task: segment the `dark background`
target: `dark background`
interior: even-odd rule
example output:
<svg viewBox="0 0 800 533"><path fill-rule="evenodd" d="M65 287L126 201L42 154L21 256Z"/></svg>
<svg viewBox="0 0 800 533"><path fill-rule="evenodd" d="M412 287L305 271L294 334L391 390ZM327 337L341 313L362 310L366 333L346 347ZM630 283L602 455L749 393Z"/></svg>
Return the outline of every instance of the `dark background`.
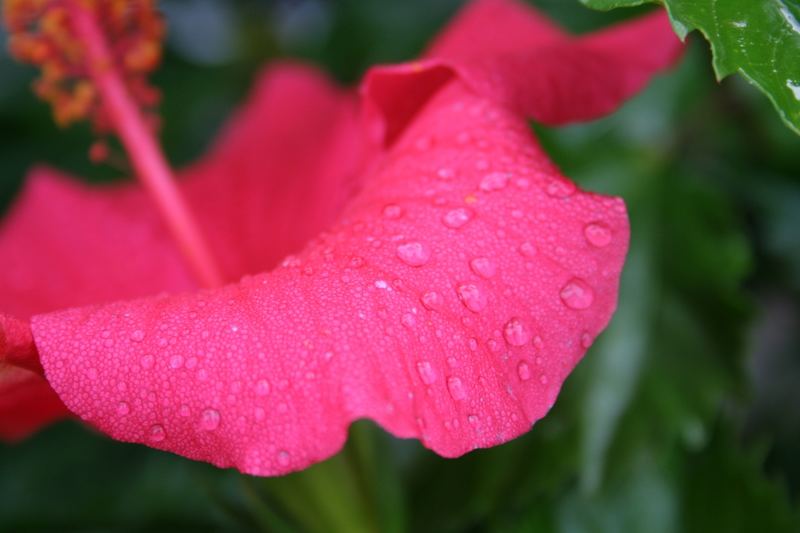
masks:
<svg viewBox="0 0 800 533"><path fill-rule="evenodd" d="M345 452L323 465L280 479L252 478L138 446L113 442L71 421L58 424L17 445L0 445L0 530L178 530L263 529L279 531L561 531L565 532L798 531L800 468L800 139L781 124L766 98L738 78L715 83L706 44L695 35L681 64L612 116L589 124L558 129L534 127L557 164L583 187L624 197L631 213L632 243L615 319L566 383L554 410L527 435L508 444L451 461L438 458L415 442L391 438L366 421L355 425ZM369 64L413 58L460 5L456 0L303 0L276 2L213 0L164 0L170 30L166 58L154 81L163 89L164 145L171 160L181 166L200 154L242 96L261 65L279 56L302 57L323 67L343 83L354 84ZM43 161L94 181L118 179L116 170L90 165L86 153L92 138L87 125L60 130L51 122L49 109L29 92L33 69L14 64L0 52L0 212L6 211L31 165ZM572 0L542 0L534 3L573 31L588 31L635 12L594 13Z"/></svg>

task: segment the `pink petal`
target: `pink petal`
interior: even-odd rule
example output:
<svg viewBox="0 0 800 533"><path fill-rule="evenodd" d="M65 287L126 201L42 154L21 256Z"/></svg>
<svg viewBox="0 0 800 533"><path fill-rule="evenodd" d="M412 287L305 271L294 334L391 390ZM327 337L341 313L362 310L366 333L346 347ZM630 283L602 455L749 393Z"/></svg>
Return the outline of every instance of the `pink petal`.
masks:
<svg viewBox="0 0 800 533"><path fill-rule="evenodd" d="M8 367L0 364L0 440L11 441L26 437L40 427L67 416L69 412L49 385L42 377L27 370L15 367Z"/></svg>
<svg viewBox="0 0 800 533"><path fill-rule="evenodd" d="M183 186L230 280L271 267L281 258L299 247L331 221L351 192L362 156L354 96L335 87L318 72L303 66L284 64L265 70L246 105L230 122L211 154L182 174ZM195 285L151 203L135 183L91 188L47 168L34 169L19 200L0 226L0 257L4 257L0 282L0 310L22 318L56 309L133 298L162 292L193 289ZM0 383L13 383L14 397L0 386L3 405L15 411L14 420L27 420L25 433L36 425L34 421L49 422L32 411L36 403L12 403L13 397L22 398L20 372L4 381L8 368L0 369ZM31 374L24 382L32 386L28 397L41 392L44 406L57 397L40 377ZM6 424L12 424L11 417L0 415Z"/></svg>
<svg viewBox="0 0 800 533"><path fill-rule="evenodd" d="M535 142L522 118L475 94L456 81L436 92L382 159L364 177L362 191L350 201L338 222L280 268L221 289L78 309L34 317L33 330L50 381L73 412L118 439L137 442L255 474L274 475L300 469L338 451L351 421L368 416L398 436L420 438L426 446L447 457L457 456L475 448L496 445L523 433L551 407L564 379L611 316L628 239L627 219L622 201L581 192L557 173ZM587 226L605 227L611 238L600 247L587 240ZM478 257L492 260L494 268L472 266Z"/></svg>
<svg viewBox="0 0 800 533"><path fill-rule="evenodd" d="M643 87L654 74L672 65L681 53L683 46L672 30L667 15L662 10L630 22L623 23L586 37L572 37L561 32L532 9L516 0L478 0L464 10L433 44L426 58L454 69L473 90L513 108L539 122L556 125L593 119L611 112Z"/></svg>
<svg viewBox="0 0 800 533"><path fill-rule="evenodd" d="M0 313L0 440L16 440L27 436L40 426L69 415L69 412L43 377L43 372L28 324Z"/></svg>

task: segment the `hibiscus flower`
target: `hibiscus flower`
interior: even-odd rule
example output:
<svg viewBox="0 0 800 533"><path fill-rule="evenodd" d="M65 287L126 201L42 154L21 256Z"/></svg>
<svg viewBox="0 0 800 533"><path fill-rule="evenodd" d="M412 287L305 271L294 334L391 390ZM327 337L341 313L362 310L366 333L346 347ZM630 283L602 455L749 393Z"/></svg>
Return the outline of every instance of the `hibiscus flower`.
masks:
<svg viewBox="0 0 800 533"><path fill-rule="evenodd" d="M417 62L371 68L356 92L338 87L313 68L289 62L270 66L259 77L248 100L226 126L211 152L178 174L179 196L195 215L188 226L207 243L208 257L194 257L154 206L152 189L134 184L89 187L54 170L37 168L0 228L0 313L0 437L18 438L55 419L73 414L115 439L134 442L256 475L281 475L325 459L342 448L350 422L369 417L396 436L417 438L441 456L456 457L476 448L494 446L524 433L551 408L564 380L611 318L628 243L628 220L622 200L582 191L559 173L533 137L526 119L552 125L587 120L609 113L675 60L681 48L662 12L587 36L570 37L530 8L512 0L478 0L464 9ZM100 84L100 98L107 109L110 95ZM225 285L201 289L212 283L218 275Z"/></svg>

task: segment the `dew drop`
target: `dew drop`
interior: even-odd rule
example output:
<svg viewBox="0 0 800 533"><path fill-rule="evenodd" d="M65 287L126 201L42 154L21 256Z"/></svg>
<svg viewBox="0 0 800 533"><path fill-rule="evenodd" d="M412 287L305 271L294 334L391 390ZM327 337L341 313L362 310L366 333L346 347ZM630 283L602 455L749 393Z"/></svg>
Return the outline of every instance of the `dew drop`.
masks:
<svg viewBox="0 0 800 533"><path fill-rule="evenodd" d="M398 219L402 217L404 212L402 207L398 205L394 204L388 204L383 208L382 213L385 218L390 219Z"/></svg>
<svg viewBox="0 0 800 533"><path fill-rule="evenodd" d="M532 341L533 346L539 350L543 349L544 343L540 336L536 335L533 339L533 343Z"/></svg>
<svg viewBox="0 0 800 533"><path fill-rule="evenodd" d="M266 379L262 379L256 382L255 391L258 396L265 396L269 394L271 388L269 383Z"/></svg>
<svg viewBox="0 0 800 533"><path fill-rule="evenodd" d="M472 219L473 214L471 210L467 208L456 208L446 213L442 218L442 223L449 228L456 229L463 227L468 222Z"/></svg>
<svg viewBox="0 0 800 533"><path fill-rule="evenodd" d="M585 226L584 233L586 240L592 245L599 248L607 246L612 241L612 235L610 229L605 224L598 222L592 223Z"/></svg>
<svg viewBox="0 0 800 533"><path fill-rule="evenodd" d="M467 397L466 390L460 378L456 377L450 377L447 381L448 390L451 396L455 400L463 400Z"/></svg>
<svg viewBox="0 0 800 533"><path fill-rule="evenodd" d="M570 196L576 191L576 186L572 182L565 180L554 180L549 183L546 188L546 191L549 196L557 198L565 198Z"/></svg>
<svg viewBox="0 0 800 533"><path fill-rule="evenodd" d="M517 367L517 372L518 376L521 381L528 381L531 377L531 371L530 367L526 361L520 361Z"/></svg>
<svg viewBox="0 0 800 533"><path fill-rule="evenodd" d="M427 308L433 310L440 308L443 304L443 300L440 294L434 291L430 291L422 294L421 300L422 304Z"/></svg>
<svg viewBox="0 0 800 533"><path fill-rule="evenodd" d="M587 349L592 346L594 338L587 332L584 332L581 336L581 344L583 348Z"/></svg>
<svg viewBox="0 0 800 533"><path fill-rule="evenodd" d="M534 257L537 253L536 247L529 241L526 241L520 245L519 250L520 254L524 256L530 258Z"/></svg>
<svg viewBox="0 0 800 533"><path fill-rule="evenodd" d="M468 415L467 419L470 424L473 425L477 425L479 421L479 418L475 415Z"/></svg>
<svg viewBox="0 0 800 533"><path fill-rule="evenodd" d="M542 385L547 385L549 380L545 374L542 374L539 380Z"/></svg>
<svg viewBox="0 0 800 533"><path fill-rule="evenodd" d="M531 338L531 332L519 317L513 317L505 324L503 332L504 337L509 344L513 346L524 346Z"/></svg>
<svg viewBox="0 0 800 533"><path fill-rule="evenodd" d="M477 313L482 311L487 306L487 300L486 296L478 286L474 284L463 284L458 286L457 291L459 298L465 307L471 311Z"/></svg>
<svg viewBox="0 0 800 533"><path fill-rule="evenodd" d="M409 328L413 328L416 324L416 319L414 315L410 313L407 313L403 315L401 319L401 323L405 326Z"/></svg>
<svg viewBox="0 0 800 533"><path fill-rule="evenodd" d="M289 465L290 461L290 456L289 452L283 450L279 452L277 456L277 460L279 465L285 467Z"/></svg>
<svg viewBox="0 0 800 533"><path fill-rule="evenodd" d="M430 362L426 361L421 361L417 363L417 370L419 375L421 379L424 384L430 385L436 382L437 376L436 372Z"/></svg>
<svg viewBox="0 0 800 533"><path fill-rule="evenodd" d="M507 173L498 172L494 172L484 176L480 182L479 187L482 191L489 192L500 190L505 188L508 182L509 177Z"/></svg>
<svg viewBox="0 0 800 533"><path fill-rule="evenodd" d="M128 403L127 403L123 401L118 403L116 408L116 412L119 416L123 416L127 415L130 411L130 407Z"/></svg>
<svg viewBox="0 0 800 533"><path fill-rule="evenodd" d="M579 310L588 308L593 302L594 297L593 292L586 282L578 278L573 278L560 290L560 296L565 305L573 309Z"/></svg>
<svg viewBox="0 0 800 533"><path fill-rule="evenodd" d="M496 274L497 268L495 263L490 259L486 257L479 257L471 260L470 263L470 267L474 273L486 279L492 278Z"/></svg>
<svg viewBox="0 0 800 533"><path fill-rule="evenodd" d="M180 355L174 355L170 357L169 363L171 368L176 369L177 369L183 366L183 357Z"/></svg>
<svg viewBox="0 0 800 533"><path fill-rule="evenodd" d="M179 408L179 412L180 416L184 417L188 417L190 415L191 411L188 405L184 404L182 404Z"/></svg>
<svg viewBox="0 0 800 533"><path fill-rule="evenodd" d="M166 437L166 433L164 428L161 424L156 424L150 427L148 437L151 442L159 442L163 441Z"/></svg>
<svg viewBox="0 0 800 533"><path fill-rule="evenodd" d="M430 260L431 254L430 250L424 245L418 242L409 242L398 246L396 252L399 259L410 266L417 267L425 265Z"/></svg>
<svg viewBox="0 0 800 533"><path fill-rule="evenodd" d="M455 174L453 170L450 168L443 167L445 168L441 168L437 171L437 175L440 179L447 180L451 179Z"/></svg>
<svg viewBox="0 0 800 533"><path fill-rule="evenodd" d="M201 428L208 431L213 431L219 426L220 422L220 413L214 409L209 408L204 410L201 414L200 423Z"/></svg>
<svg viewBox="0 0 800 533"><path fill-rule="evenodd" d="M136 330L131 333L130 338L132 341L137 342L141 342L144 338L145 334L142 330Z"/></svg>
<svg viewBox="0 0 800 533"><path fill-rule="evenodd" d="M153 355L147 354L142 357L140 361L141 366L146 369L152 368L154 364L154 357Z"/></svg>

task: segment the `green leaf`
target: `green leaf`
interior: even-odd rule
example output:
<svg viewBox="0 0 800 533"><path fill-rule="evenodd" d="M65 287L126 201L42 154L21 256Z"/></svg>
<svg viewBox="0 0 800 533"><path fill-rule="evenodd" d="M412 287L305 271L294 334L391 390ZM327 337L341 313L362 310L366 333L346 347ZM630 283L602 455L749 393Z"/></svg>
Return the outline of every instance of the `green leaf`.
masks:
<svg viewBox="0 0 800 533"><path fill-rule="evenodd" d="M702 32L711 45L713 53L713 64L719 80L737 71L767 95L786 124L796 133L800 133L800 0L658 0L668 11L676 32L683 40L688 32L695 30ZM580 0L589 7L604 10L620 7L637 6L657 0Z"/></svg>

